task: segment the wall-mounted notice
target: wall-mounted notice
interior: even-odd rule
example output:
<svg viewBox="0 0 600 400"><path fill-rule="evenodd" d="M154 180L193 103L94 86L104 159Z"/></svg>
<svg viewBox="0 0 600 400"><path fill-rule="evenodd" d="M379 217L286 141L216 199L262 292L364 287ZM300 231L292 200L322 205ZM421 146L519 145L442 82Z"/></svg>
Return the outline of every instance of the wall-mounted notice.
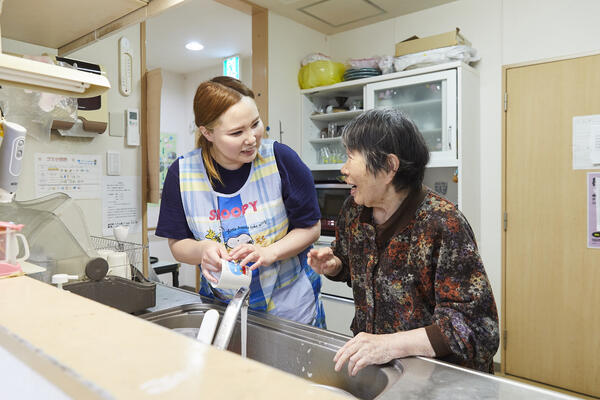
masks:
<svg viewBox="0 0 600 400"><path fill-rule="evenodd" d="M587 248L600 248L600 173L587 173L587 215L588 219L587 236Z"/></svg>
<svg viewBox="0 0 600 400"><path fill-rule="evenodd" d="M100 155L56 154L36 153L34 165L35 169L35 187L36 197L40 197L46 195L57 192L62 192L67 194L74 199L95 199L100 198L100 194L102 173L102 159Z"/></svg>
<svg viewBox="0 0 600 400"><path fill-rule="evenodd" d="M586 116L579 116L573 117L572 148L573 154L573 169L596 169L600 168L600 115L588 115Z"/></svg>
<svg viewBox="0 0 600 400"><path fill-rule="evenodd" d="M141 212L140 210L141 198L140 178L135 176L105 176L103 180L102 201L102 217L103 235L106 236L112 235L114 226L125 226L129 227L129 233L139 232L141 223Z"/></svg>

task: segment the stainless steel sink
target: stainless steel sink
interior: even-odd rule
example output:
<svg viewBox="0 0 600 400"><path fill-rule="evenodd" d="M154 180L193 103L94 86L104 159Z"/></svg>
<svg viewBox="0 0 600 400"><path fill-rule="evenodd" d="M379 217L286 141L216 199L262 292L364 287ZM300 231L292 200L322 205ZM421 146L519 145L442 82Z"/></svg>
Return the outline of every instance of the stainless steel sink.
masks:
<svg viewBox="0 0 600 400"><path fill-rule="evenodd" d="M339 388L361 399L376 399L399 380L403 370L399 360L380 366L370 366L363 369L353 378L347 374L346 366L339 372L334 371L333 357L338 349L347 341L349 337L309 326L250 311L248 315L247 344L247 354L249 358L311 381L315 383ZM143 315L140 317L194 338L205 312L210 309L216 309L222 316L225 308L215 304L190 304ZM240 323L239 318L228 349L240 355L241 350Z"/></svg>

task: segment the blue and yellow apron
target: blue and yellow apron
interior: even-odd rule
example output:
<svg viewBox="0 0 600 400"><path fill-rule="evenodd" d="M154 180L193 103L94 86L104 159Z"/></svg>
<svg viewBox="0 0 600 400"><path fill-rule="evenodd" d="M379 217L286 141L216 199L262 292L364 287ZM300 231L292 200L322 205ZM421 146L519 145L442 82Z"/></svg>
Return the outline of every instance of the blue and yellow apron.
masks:
<svg viewBox="0 0 600 400"><path fill-rule="evenodd" d="M179 160L181 196L188 225L197 240L210 239L224 244L229 251L240 243L251 243L265 247L284 237L288 231L288 220L282 196L282 185L273 150L273 141L264 139L259 149L260 157L256 157L247 180L240 190L231 194L224 194L213 191L202 160L201 148L189 153ZM324 328L325 322L323 308L319 297L321 285L320 276L313 271L307 263L307 254L312 245L297 255L285 260L280 260L269 266L262 266L253 271L250 289L250 309L264 311L279 317ZM202 275L200 294L209 297L229 301L235 293L231 290L213 289Z"/></svg>

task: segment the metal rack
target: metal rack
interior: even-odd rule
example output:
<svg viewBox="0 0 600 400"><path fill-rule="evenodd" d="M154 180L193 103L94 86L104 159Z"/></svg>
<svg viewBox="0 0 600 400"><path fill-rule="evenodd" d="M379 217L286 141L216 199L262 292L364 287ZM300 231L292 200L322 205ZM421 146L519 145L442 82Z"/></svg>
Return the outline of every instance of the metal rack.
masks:
<svg viewBox="0 0 600 400"><path fill-rule="evenodd" d="M120 241L103 237L94 236L90 236L91 242L96 251L103 250L109 250L125 252L130 265L142 273L143 270L143 251L146 246L136 243L124 241Z"/></svg>

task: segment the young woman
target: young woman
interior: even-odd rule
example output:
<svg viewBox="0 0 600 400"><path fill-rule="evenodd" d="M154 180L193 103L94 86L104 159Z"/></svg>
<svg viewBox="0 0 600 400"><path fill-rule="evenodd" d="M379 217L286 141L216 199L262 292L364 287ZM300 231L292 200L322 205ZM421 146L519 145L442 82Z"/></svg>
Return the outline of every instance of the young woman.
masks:
<svg viewBox="0 0 600 400"><path fill-rule="evenodd" d="M212 288L208 281L217 282L211 274L220 270L222 259L239 261L242 266L251 265L250 308L304 323L324 328L324 313L319 297L321 285L320 277L307 264L307 254L320 234L320 213L311 173L292 149L282 144L263 138L265 130L255 103L253 92L237 79L226 77L216 77L199 85L194 98L195 122L198 128L197 148L172 164L165 180L156 235L168 238L171 251L176 260L190 264L199 264L202 271L201 295L228 301L234 295L233 291Z"/></svg>

